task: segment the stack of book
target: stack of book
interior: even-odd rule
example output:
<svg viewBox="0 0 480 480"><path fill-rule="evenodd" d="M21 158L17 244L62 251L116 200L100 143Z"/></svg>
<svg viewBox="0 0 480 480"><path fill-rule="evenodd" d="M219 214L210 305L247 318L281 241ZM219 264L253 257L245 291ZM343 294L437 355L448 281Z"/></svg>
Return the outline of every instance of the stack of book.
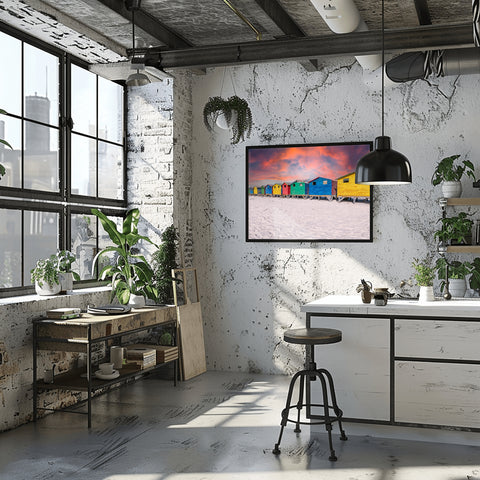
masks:
<svg viewBox="0 0 480 480"><path fill-rule="evenodd" d="M81 316L81 308L73 308L67 307L65 308L59 308L48 310L46 313L47 318L51 319L62 320L78 318Z"/></svg>
<svg viewBox="0 0 480 480"><path fill-rule="evenodd" d="M178 359L178 346L167 346L159 345L141 344L137 344L132 347L137 348L148 348L156 350L156 363L159 364L165 363L174 360Z"/></svg>
<svg viewBox="0 0 480 480"><path fill-rule="evenodd" d="M127 364L135 364L141 369L149 368L156 365L156 353L155 349L149 348L140 347L136 345L127 346L127 353L126 357L127 359Z"/></svg>

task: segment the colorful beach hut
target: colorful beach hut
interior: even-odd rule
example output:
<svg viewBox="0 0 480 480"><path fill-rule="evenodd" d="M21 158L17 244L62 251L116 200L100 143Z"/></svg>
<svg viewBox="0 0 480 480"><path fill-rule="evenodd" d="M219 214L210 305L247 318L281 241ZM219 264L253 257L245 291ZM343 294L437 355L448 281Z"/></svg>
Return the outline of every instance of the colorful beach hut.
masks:
<svg viewBox="0 0 480 480"><path fill-rule="evenodd" d="M259 187L258 188L258 194L260 195L264 195L265 193L265 186L261 186Z"/></svg>
<svg viewBox="0 0 480 480"><path fill-rule="evenodd" d="M322 196L329 197L333 198L337 193L337 181L322 177L317 177L307 182L307 194L310 196Z"/></svg>
<svg viewBox="0 0 480 480"><path fill-rule="evenodd" d="M282 185L280 184L274 184L273 187L273 194L274 196L278 196L282 195Z"/></svg>
<svg viewBox="0 0 480 480"><path fill-rule="evenodd" d="M260 192L258 192L258 187L255 186L253 189L253 194L256 195Z"/></svg>
<svg viewBox="0 0 480 480"><path fill-rule="evenodd" d="M266 185L265 188L265 194L268 195L272 195L273 193L273 186L271 185Z"/></svg>
<svg viewBox="0 0 480 480"><path fill-rule="evenodd" d="M355 184L355 172L337 178L337 197L349 197L353 199L360 198L370 198L370 185Z"/></svg>
<svg viewBox="0 0 480 480"><path fill-rule="evenodd" d="M302 196L306 195L306 183L302 181L295 181L290 184L290 194L293 195L297 195Z"/></svg>
<svg viewBox="0 0 480 480"><path fill-rule="evenodd" d="M290 184L284 183L283 182L282 187L281 185L282 190L281 194L284 196L289 196L290 194Z"/></svg>

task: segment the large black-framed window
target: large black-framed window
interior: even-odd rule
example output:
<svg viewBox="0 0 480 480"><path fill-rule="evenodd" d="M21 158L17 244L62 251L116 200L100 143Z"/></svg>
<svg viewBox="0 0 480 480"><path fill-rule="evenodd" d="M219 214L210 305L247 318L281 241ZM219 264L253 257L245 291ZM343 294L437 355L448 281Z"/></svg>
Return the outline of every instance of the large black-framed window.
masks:
<svg viewBox="0 0 480 480"><path fill-rule="evenodd" d="M0 115L0 137L11 144L12 150L0 143L0 163L6 168L6 175L0 181L0 297L31 290L30 272L38 259L47 257L60 249L70 250L78 257L74 267L84 282L96 282L91 267L94 255L107 241L90 210L97 207L113 218L122 217L126 209L126 153L125 138L126 94L124 86L98 76L88 70L88 65L66 53L0 23L0 46L5 55L5 68L0 70L0 108L6 111L7 115Z"/></svg>

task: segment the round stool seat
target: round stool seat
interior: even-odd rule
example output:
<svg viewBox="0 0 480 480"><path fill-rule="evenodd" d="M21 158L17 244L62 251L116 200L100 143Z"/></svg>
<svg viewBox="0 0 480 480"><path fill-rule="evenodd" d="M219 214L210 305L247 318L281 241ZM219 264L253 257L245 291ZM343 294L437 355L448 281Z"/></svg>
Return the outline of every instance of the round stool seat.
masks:
<svg viewBox="0 0 480 480"><path fill-rule="evenodd" d="M327 328L301 328L299 329L295 329L287 330L284 334L284 339L286 342L295 344L314 345L336 343L342 341L342 332L339 330Z"/></svg>

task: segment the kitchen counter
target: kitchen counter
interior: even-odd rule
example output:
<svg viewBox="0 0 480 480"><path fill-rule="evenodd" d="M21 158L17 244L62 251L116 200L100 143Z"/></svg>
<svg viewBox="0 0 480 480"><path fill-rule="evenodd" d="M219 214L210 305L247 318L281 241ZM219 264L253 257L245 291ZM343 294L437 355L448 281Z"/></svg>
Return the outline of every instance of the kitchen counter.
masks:
<svg viewBox="0 0 480 480"><path fill-rule="evenodd" d="M480 315L480 299L439 300L423 303L413 300L388 300L387 305L363 304L359 296L329 296L304 304L301 309L306 315L306 326L338 329L342 331L342 342L332 345L323 345L315 347L315 356L318 366L328 369L334 376L338 402L346 419L368 423L465 430L480 432ZM306 390L314 397L320 394L316 381Z"/></svg>
<svg viewBox="0 0 480 480"><path fill-rule="evenodd" d="M301 307L301 311L314 314L321 314L358 315L376 317L386 317L393 316L397 318L406 316L435 317L435 318L454 317L475 318L480 319L480 298L476 299L472 298L445 300L441 299L431 302L420 303L416 300L389 299L387 305L383 306L376 306L373 301L369 304L362 303L360 295L354 296L348 296L332 295L307 303Z"/></svg>

